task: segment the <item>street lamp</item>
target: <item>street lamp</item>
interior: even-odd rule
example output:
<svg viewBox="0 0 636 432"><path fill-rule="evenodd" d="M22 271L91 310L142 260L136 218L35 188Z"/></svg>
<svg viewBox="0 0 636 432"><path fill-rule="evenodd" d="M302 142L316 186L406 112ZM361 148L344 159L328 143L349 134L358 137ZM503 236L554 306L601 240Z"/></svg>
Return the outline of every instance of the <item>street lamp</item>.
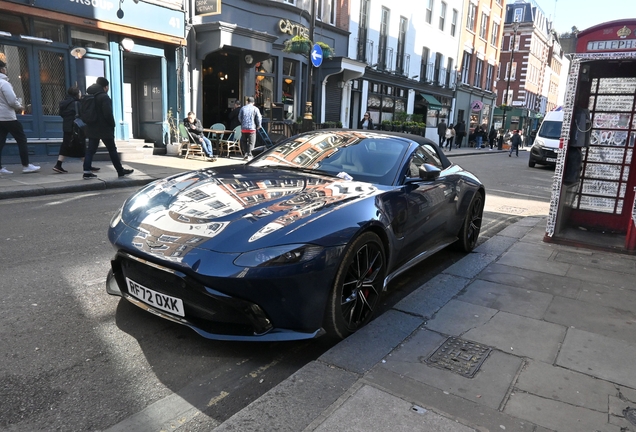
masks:
<svg viewBox="0 0 636 432"><path fill-rule="evenodd" d="M503 113L503 118L502 127L505 133L506 119L506 115L508 108L509 91L510 87L511 73L511 69L514 58L514 51L516 43L516 37L519 26L519 22L515 21L512 25L513 31L514 31L513 36L511 52L510 60L508 65L507 72L507 82L505 94L506 101L504 102L502 97Z"/></svg>

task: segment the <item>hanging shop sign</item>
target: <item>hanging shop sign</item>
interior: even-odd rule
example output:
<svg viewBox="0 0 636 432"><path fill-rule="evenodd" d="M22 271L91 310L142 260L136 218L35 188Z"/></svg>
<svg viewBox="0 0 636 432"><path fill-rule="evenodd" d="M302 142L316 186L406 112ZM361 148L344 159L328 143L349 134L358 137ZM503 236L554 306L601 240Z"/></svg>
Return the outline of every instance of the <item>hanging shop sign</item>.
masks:
<svg viewBox="0 0 636 432"><path fill-rule="evenodd" d="M482 110L484 106L483 102L478 100L476 100L471 102L471 110L474 112L478 112Z"/></svg>

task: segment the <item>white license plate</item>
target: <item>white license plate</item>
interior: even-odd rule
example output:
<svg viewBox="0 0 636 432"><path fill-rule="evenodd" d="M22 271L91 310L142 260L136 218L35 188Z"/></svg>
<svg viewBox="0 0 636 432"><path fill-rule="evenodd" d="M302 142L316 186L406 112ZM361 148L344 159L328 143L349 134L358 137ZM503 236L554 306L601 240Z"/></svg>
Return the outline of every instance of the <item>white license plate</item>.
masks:
<svg viewBox="0 0 636 432"><path fill-rule="evenodd" d="M129 294L147 304L161 310L183 317L185 316L183 302L181 299L166 295L155 291L143 286L128 278L126 279Z"/></svg>
<svg viewBox="0 0 636 432"><path fill-rule="evenodd" d="M549 162L555 162L558 160L555 158L546 158L546 161Z"/></svg>

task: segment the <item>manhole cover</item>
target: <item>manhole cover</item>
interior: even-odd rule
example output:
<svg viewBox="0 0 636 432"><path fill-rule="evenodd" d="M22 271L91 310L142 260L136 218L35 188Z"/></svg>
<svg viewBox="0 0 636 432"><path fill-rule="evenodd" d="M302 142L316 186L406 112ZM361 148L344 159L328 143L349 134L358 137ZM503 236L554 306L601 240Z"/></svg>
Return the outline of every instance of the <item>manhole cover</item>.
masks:
<svg viewBox="0 0 636 432"><path fill-rule="evenodd" d="M492 348L450 336L435 352L426 359L426 363L439 368L448 370L472 379L492 350Z"/></svg>

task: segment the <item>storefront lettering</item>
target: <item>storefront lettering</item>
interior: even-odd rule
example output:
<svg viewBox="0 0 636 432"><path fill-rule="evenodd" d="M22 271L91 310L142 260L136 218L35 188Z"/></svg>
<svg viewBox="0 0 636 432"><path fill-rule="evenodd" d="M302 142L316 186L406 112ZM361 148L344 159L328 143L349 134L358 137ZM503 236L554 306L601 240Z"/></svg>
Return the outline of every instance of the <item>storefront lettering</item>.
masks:
<svg viewBox="0 0 636 432"><path fill-rule="evenodd" d="M587 47L587 51L593 51L616 50L632 50L636 49L636 39L631 39L627 40L618 40L598 41L594 41L588 42Z"/></svg>
<svg viewBox="0 0 636 432"><path fill-rule="evenodd" d="M296 36L297 35L308 38L309 36L309 30L305 27L299 24L292 23L292 22L286 19L281 19L279 22L279 30L283 33L288 34L292 36Z"/></svg>
<svg viewBox="0 0 636 432"><path fill-rule="evenodd" d="M114 9L114 3L111 2L106 0L70 0L71 2L89 6L100 9L104 10L109 11Z"/></svg>

